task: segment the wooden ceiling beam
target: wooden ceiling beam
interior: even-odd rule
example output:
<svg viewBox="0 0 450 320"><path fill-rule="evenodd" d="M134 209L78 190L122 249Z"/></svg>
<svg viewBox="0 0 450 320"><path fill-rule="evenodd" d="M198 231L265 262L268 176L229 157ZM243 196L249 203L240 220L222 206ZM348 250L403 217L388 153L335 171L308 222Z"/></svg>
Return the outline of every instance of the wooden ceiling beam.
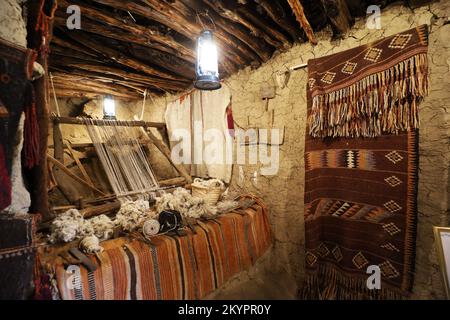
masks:
<svg viewBox="0 0 450 320"><path fill-rule="evenodd" d="M308 38L309 42L315 45L317 44L317 40L315 38L313 30L308 20L305 15L303 7L299 0L288 0L288 2L297 20L302 28L305 32Z"/></svg>
<svg viewBox="0 0 450 320"><path fill-rule="evenodd" d="M291 37L293 41L296 41L300 38L300 34L296 28L289 22L288 17L284 9L278 1L268 0L254 0L257 4L263 8L271 19L283 30L287 32Z"/></svg>
<svg viewBox="0 0 450 320"><path fill-rule="evenodd" d="M321 0L325 11L330 21L333 28L334 33L335 36L344 34L350 29L354 22L354 19L351 14L347 4L345 0Z"/></svg>
<svg viewBox="0 0 450 320"><path fill-rule="evenodd" d="M165 71L159 70L149 65L135 59L127 56L111 47L96 40L92 37L81 31L77 30L77 32L65 33L69 37L80 44L89 48L95 51L106 58L128 67L134 69L152 76L159 77L159 78L173 80L189 82L190 81L184 79Z"/></svg>
<svg viewBox="0 0 450 320"><path fill-rule="evenodd" d="M272 45L278 48L287 49L292 46L292 41L287 38L284 34L280 32L275 28L270 27L269 23L261 17L254 13L247 7L242 5L238 5L237 11L244 17L258 28L264 31L268 36L263 38L267 41L265 42L271 43L268 41L273 41ZM282 45L278 45L279 42Z"/></svg>
<svg viewBox="0 0 450 320"><path fill-rule="evenodd" d="M141 44L145 43L145 45L154 47L154 48L168 53L190 62L195 62L195 52L193 42L189 45L177 42L173 37L164 34L155 28L146 27L135 23L133 24L124 19L120 19L108 12L103 12L102 10L83 4L79 1L74 2L79 5L84 16L94 21L100 21L104 24L112 27L119 28L141 38ZM68 5L73 4L73 3L68 4L67 0L59 0L59 7L65 12ZM85 20L82 25L84 29Z"/></svg>
<svg viewBox="0 0 450 320"><path fill-rule="evenodd" d="M56 92L56 90L76 91L83 92L97 93L98 96L111 95L117 97L133 99L138 99L142 97L138 92L116 84L103 85L95 81L90 80L77 77L65 77L61 76L53 77L53 81ZM72 96L76 97L79 95L74 95Z"/></svg>
<svg viewBox="0 0 450 320"><path fill-rule="evenodd" d="M273 50L268 47L263 41L257 41L257 38L253 37L248 33L242 30L232 22L226 21L213 11L209 11L200 0L176 0L169 3L165 3L158 0L142 0L155 8L159 7L163 10L173 10L181 16L184 16L186 20L191 20L195 21L194 25L196 29L195 38L199 35L206 26L213 31L218 45L222 44L221 52L226 54L228 50L232 49L236 50L249 59L253 64L258 65L260 61L267 61L270 57ZM242 66L247 63L241 64L238 65Z"/></svg>
<svg viewBox="0 0 450 320"><path fill-rule="evenodd" d="M261 61L265 62L269 60L274 49L271 45L264 40L264 32L258 30L255 26L244 19L237 13L225 8L223 1L211 0L195 1L189 0L185 2L190 4L197 12L202 13L211 18L216 26L222 29L224 33L227 33L242 42L256 54ZM209 12L208 7L213 10ZM195 5L191 5L194 1ZM177 0L173 3L176 4Z"/></svg>
<svg viewBox="0 0 450 320"><path fill-rule="evenodd" d="M179 91L189 87L189 85L183 82L172 81L168 81L147 76L117 68L105 65L95 64L91 64L83 62L63 62L55 61L52 65L52 67L63 69L67 72L73 70L81 75L85 74L87 75L97 73L106 77L118 78L123 80L141 84L147 87L153 87L162 90Z"/></svg>
<svg viewBox="0 0 450 320"><path fill-rule="evenodd" d="M191 71L194 69L194 64L181 59L177 57L155 49L151 46L150 48L146 47L146 55L149 59L151 64L153 64L159 67L163 70L165 69L184 78L191 80L193 79ZM83 31L105 37L120 41L132 47L132 43L142 45L146 45L142 37L129 33L125 33L115 28L107 27L98 23L87 21L83 21ZM65 20L65 18L55 17L56 24L60 26Z"/></svg>
<svg viewBox="0 0 450 320"><path fill-rule="evenodd" d="M105 95L104 91L91 90L87 89L68 88L64 87L57 87L54 92L58 98L89 98L91 99ZM118 99L133 100L139 99L139 95L130 95L126 94L114 93L113 96Z"/></svg>
<svg viewBox="0 0 450 320"><path fill-rule="evenodd" d="M94 2L109 6L112 8L133 13L160 23L165 26L192 40L196 39L202 30L200 26L195 23L192 19L188 19L180 14L176 14L175 11L163 3L159 3L158 5L165 5L161 10L156 10L150 6L144 6L134 2L118 0L93 0ZM247 61L242 57L248 57L248 52L243 52L236 50L240 48L227 47L227 42L223 43L223 36L218 45L224 58L228 59L231 63L223 64L232 72L236 70L238 66L242 66L247 64ZM225 39L233 45L233 43L229 38Z"/></svg>

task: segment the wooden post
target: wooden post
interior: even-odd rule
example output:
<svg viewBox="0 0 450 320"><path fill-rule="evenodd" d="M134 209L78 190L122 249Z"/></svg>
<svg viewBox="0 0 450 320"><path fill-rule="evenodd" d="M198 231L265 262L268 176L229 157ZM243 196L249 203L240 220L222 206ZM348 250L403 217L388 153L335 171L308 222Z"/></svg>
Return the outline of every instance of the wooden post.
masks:
<svg viewBox="0 0 450 320"><path fill-rule="evenodd" d="M144 135L150 140L167 159L175 168L181 176L185 178L187 182L188 183L192 183L192 178L188 173L182 164L176 164L172 161L171 156L171 152L168 146L167 146L161 141L156 137L153 134L150 130L143 130Z"/></svg>
<svg viewBox="0 0 450 320"><path fill-rule="evenodd" d="M38 79L33 83L35 91L36 103L39 131L39 145L40 159L39 164L27 172L31 182L32 188L30 188L31 204L30 212L40 213L44 221L48 220L52 218L49 211L47 186L48 184L48 172L46 156L47 152L49 124L49 97L48 78L45 76ZM27 21L28 47L39 52L37 62L43 67L46 76L48 73L48 47L52 38L53 22L53 18L57 5L55 0L42 0L38 1L27 1L28 16ZM45 25L44 29L40 28Z"/></svg>

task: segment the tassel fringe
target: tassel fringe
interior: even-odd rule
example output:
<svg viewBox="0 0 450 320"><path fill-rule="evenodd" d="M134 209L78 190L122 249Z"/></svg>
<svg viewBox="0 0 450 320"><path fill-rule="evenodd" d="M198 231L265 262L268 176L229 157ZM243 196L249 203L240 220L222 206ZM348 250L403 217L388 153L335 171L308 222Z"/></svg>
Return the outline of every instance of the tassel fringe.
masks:
<svg viewBox="0 0 450 320"><path fill-rule="evenodd" d="M29 84L28 101L25 107L25 115L24 138L24 147L23 151L25 163L26 168L30 169L39 164L40 160L39 132L39 126L37 116L34 88L32 84Z"/></svg>
<svg viewBox="0 0 450 320"><path fill-rule="evenodd" d="M367 277L358 275L350 276L343 273L331 265L322 264L315 274L308 274L299 295L300 299L307 300L402 300L407 299L407 294L404 294L397 289L387 287L382 281L380 289L369 289L367 286Z"/></svg>
<svg viewBox="0 0 450 320"><path fill-rule="evenodd" d="M309 134L314 137L375 137L384 133L397 134L401 131L415 129L419 127L418 105L423 98L428 95L428 63L426 54L418 54L408 59L403 61L388 69L371 75L345 88L322 95L313 96L312 108L308 118Z"/></svg>

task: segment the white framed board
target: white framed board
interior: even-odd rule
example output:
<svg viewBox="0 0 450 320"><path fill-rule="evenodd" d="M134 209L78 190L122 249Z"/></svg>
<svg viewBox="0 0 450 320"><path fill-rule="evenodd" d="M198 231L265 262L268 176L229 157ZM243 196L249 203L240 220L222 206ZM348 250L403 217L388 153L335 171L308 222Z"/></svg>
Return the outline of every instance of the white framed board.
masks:
<svg viewBox="0 0 450 320"><path fill-rule="evenodd" d="M448 299L450 299L450 227L440 227L434 226L434 233L435 237L437 254L439 259L440 266L446 294Z"/></svg>

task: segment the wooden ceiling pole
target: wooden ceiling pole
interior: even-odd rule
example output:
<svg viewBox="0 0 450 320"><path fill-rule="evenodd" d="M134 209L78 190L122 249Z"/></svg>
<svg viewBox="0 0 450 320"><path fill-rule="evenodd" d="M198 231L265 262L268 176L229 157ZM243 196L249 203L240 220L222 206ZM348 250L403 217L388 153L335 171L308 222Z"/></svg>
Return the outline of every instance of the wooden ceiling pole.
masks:
<svg viewBox="0 0 450 320"><path fill-rule="evenodd" d="M154 68L135 59L126 56L122 53L112 48L97 41L93 40L93 38L88 36L82 32L78 31L75 33L73 32L67 33L68 36L80 44L85 46L97 52L105 57L110 59L118 63L136 70L143 72L147 74L165 79L183 81L186 79L183 79L178 76L173 75L167 72L161 71Z"/></svg>
<svg viewBox="0 0 450 320"><path fill-rule="evenodd" d="M136 73L132 72L128 72L121 69L103 65L84 63L78 63L71 62L67 63L55 64L50 68L53 70L65 72L65 73L70 72L82 76L87 76L93 78L103 77L113 79L121 79L124 81L129 81L133 83L139 84L145 87L150 87L161 90L177 91L183 88L187 88L186 83L183 83L175 81L165 81L162 79L157 79Z"/></svg>
<svg viewBox="0 0 450 320"><path fill-rule="evenodd" d="M321 0L325 11L333 27L335 34L344 34L350 29L354 22L354 18L351 15L349 9L345 0Z"/></svg>
<svg viewBox="0 0 450 320"><path fill-rule="evenodd" d="M243 6L238 6L237 11L246 19L254 24L258 28L262 30L268 35L264 37L266 41L277 48L281 48L286 49L292 46L292 41L290 40L283 34L274 28L271 28L267 22L262 19L262 17L258 17L257 15L253 13L247 8Z"/></svg>
<svg viewBox="0 0 450 320"><path fill-rule="evenodd" d="M137 3L131 2L125 2L121 0L93 0L94 2L112 7L119 10L126 11L139 15L162 24L191 40L195 40L201 31L201 28L192 21L194 20L189 20L182 16L181 15L173 14L173 10L167 8L161 12L152 8L149 6L143 6ZM247 54L243 53L239 53L234 50L231 50L222 43L218 43L218 46L221 50L223 57L230 61L222 63L229 73L236 71L238 67L246 64L244 58Z"/></svg>
<svg viewBox="0 0 450 320"><path fill-rule="evenodd" d="M175 16L181 21L183 21L184 28L188 27L192 32L192 39L196 39L204 29L199 21L199 13L204 13L204 6L197 2L191 1L184 1L176 0L170 3L163 2L159 0L143 0L148 6L154 10L158 10L165 15L167 19ZM259 61L260 59L258 55L249 47L245 44L235 40L234 38L220 27L222 21L212 12L209 13L210 19L204 17L201 22L205 24L213 24L211 29L214 30L216 41L221 53L225 56L233 55L232 59L236 62L238 66L242 66L246 64L243 57L250 61ZM227 24L228 29L238 32L231 23Z"/></svg>
<svg viewBox="0 0 450 320"><path fill-rule="evenodd" d="M203 0L203 2L194 2L197 4L192 6L192 1L187 2L198 12L203 13L211 18L216 27L221 28L223 32L231 35L249 47L258 57L258 59L264 62L268 61L274 49L260 37L263 33L251 24L242 19L239 15L230 10L226 11L221 1L213 0ZM250 30L254 34L252 35L246 30L242 28L242 25ZM214 8L212 11L208 11L208 7ZM207 23L209 19L205 19ZM177 1L172 4L175 5Z"/></svg>
<svg viewBox="0 0 450 320"><path fill-rule="evenodd" d="M84 47L77 44L77 43L65 40L59 37L57 36L59 35L54 35L52 39L52 47L53 49L53 45L57 45L61 47L67 48L80 53L96 58L98 57L98 54L95 52L85 48Z"/></svg>
<svg viewBox="0 0 450 320"><path fill-rule="evenodd" d="M270 0L253 0L262 7L276 24L284 30L291 36L293 40L298 40L300 37L298 30L292 25L287 21L287 15L285 11L281 5L278 1Z"/></svg>
<svg viewBox="0 0 450 320"><path fill-rule="evenodd" d="M288 2L293 11L295 15L297 20L305 32L309 40L309 42L315 45L317 44L317 40L315 38L314 33L310 24L305 15L303 7L300 2L300 0L288 0Z"/></svg>
<svg viewBox="0 0 450 320"><path fill-rule="evenodd" d="M145 45L152 45L154 48L168 53L191 62L195 62L195 51L193 47L175 41L171 36L165 35L158 31L158 30L136 24L132 24L124 19L119 19L109 13L104 12L100 10L84 4L82 6L78 0L75 4L79 5L84 16L94 21L100 21L108 26L118 28L145 39ZM59 0L59 5L64 12L66 11L66 7L70 4L65 0ZM141 38L141 45L144 41ZM84 26L85 21L83 23L83 30Z"/></svg>

